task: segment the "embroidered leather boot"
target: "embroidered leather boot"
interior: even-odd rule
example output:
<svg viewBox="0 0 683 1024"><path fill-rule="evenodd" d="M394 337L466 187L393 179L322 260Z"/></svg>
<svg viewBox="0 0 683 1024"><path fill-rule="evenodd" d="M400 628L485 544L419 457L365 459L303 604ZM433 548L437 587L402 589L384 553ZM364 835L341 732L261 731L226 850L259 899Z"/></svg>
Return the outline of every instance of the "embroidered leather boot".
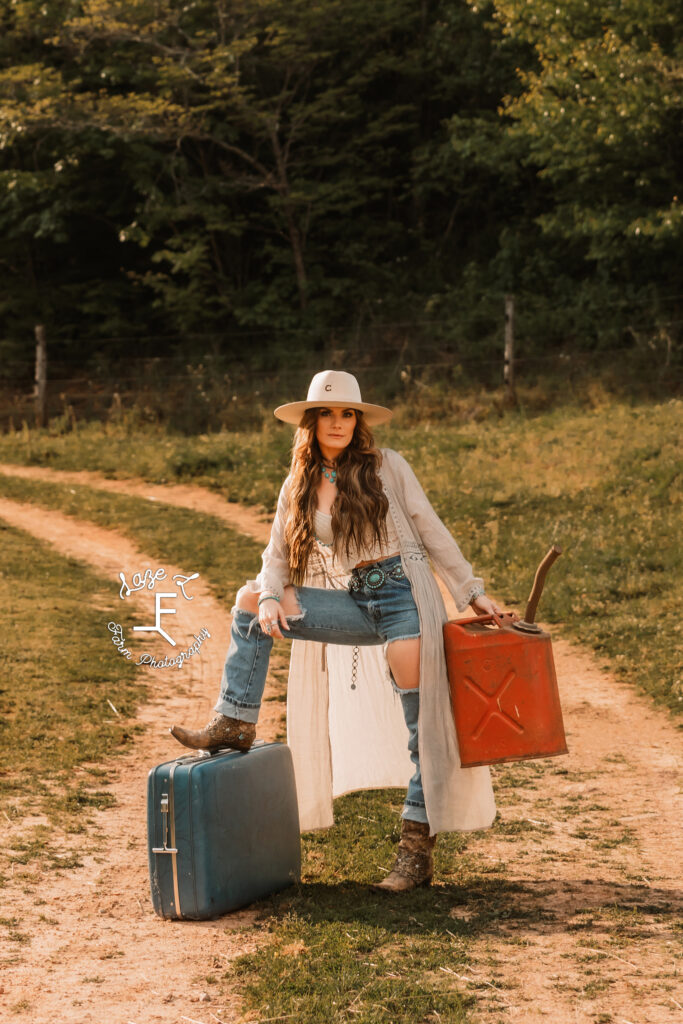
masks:
<svg viewBox="0 0 683 1024"><path fill-rule="evenodd" d="M171 734L183 745L192 749L214 750L225 747L245 751L251 747L255 737L256 727L254 723L246 722L217 713L202 730L194 731L188 730L180 726L173 726L170 730Z"/></svg>
<svg viewBox="0 0 683 1024"><path fill-rule="evenodd" d="M391 872L382 882L372 885L371 889L382 892L406 892L421 886L429 886L433 876L433 851L437 835L429 836L429 824L413 821L409 819L402 819L402 827L396 860Z"/></svg>

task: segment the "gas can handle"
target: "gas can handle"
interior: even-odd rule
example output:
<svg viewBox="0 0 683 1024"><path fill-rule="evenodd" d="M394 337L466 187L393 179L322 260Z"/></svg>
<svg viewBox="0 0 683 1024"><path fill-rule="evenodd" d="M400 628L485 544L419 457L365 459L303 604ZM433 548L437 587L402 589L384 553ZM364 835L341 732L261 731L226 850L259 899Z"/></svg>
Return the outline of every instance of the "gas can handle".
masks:
<svg viewBox="0 0 683 1024"><path fill-rule="evenodd" d="M478 623L482 623L480 624L495 622L498 627L503 628L504 623L503 621L504 615L499 615L495 613L492 613L461 620L454 620L455 624L459 626L463 626Z"/></svg>

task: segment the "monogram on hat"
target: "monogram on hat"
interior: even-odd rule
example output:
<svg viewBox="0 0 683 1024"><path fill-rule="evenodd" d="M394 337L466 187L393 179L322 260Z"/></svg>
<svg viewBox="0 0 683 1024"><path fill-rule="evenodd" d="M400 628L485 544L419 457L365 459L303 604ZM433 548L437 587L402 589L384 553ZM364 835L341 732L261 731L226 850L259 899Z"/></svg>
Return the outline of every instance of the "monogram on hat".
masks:
<svg viewBox="0 0 683 1024"><path fill-rule="evenodd" d="M312 408L351 408L362 411L368 424L375 425L388 421L393 414L388 408L363 402L358 382L353 375L344 371L326 370L318 373L312 378L308 391L307 400L285 404L275 409L274 416L285 422L298 425L305 411Z"/></svg>

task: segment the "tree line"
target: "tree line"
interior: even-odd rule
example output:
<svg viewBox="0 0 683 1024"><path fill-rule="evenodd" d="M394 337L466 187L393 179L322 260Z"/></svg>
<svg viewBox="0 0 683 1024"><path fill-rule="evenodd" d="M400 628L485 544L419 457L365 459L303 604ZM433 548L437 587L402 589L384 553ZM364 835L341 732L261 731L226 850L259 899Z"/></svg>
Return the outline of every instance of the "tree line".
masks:
<svg viewBox="0 0 683 1024"><path fill-rule="evenodd" d="M466 352L487 352L499 333L504 293L517 294L527 351L615 347L666 334L675 352L683 301L680 277L683 68L680 0L495 0L53 0L0 0L0 350L5 367L32 359L34 324L45 323L55 353L74 358L205 351L207 340L225 356L284 358L294 349L314 349L419 322L431 337Z"/></svg>

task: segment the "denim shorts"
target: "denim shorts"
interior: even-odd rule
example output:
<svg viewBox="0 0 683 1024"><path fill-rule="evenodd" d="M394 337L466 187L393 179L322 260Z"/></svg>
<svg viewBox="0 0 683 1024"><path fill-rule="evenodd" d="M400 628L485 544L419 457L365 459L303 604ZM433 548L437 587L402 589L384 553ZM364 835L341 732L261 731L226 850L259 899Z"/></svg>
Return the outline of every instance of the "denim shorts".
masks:
<svg viewBox="0 0 683 1024"><path fill-rule="evenodd" d="M405 574L396 579L389 574L401 566L400 554L373 564L384 571L384 583L377 589L367 583L368 576L365 568L365 582L353 591L306 587L294 588L302 615L288 618L288 628L281 631L285 638L305 639L326 643L359 646L376 645L420 636L420 622L409 579Z"/></svg>

